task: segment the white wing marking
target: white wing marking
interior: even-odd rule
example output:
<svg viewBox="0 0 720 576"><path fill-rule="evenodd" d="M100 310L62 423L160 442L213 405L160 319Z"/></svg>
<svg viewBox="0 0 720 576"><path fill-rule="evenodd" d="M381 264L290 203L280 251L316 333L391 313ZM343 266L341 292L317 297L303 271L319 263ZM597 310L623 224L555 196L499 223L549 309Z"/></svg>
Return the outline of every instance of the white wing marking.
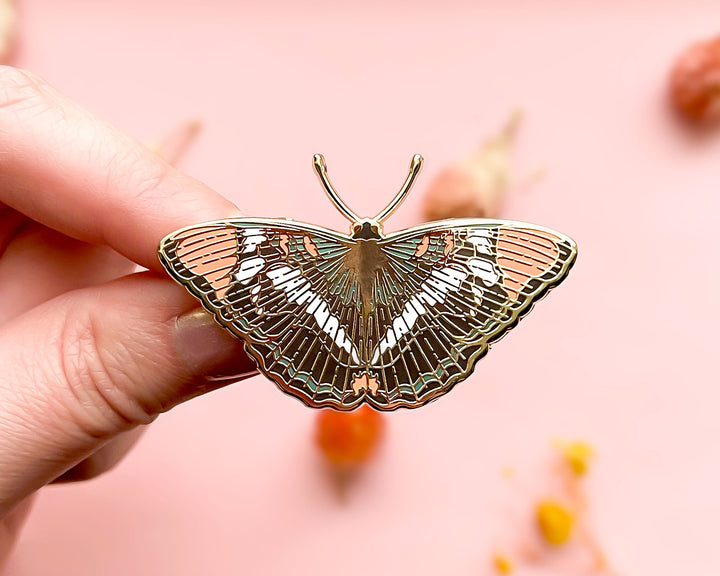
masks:
<svg viewBox="0 0 720 576"><path fill-rule="evenodd" d="M247 229L243 231L243 248L242 253L248 253L254 251L258 245L267 240L267 237L262 234L263 230L251 229Z"/></svg>
<svg viewBox="0 0 720 576"><path fill-rule="evenodd" d="M497 272L492 262L479 258L472 258L467 261L467 264L470 270L475 276L479 278L487 285L491 285L499 282L500 276Z"/></svg>
<svg viewBox="0 0 720 576"><path fill-rule="evenodd" d="M310 288L310 281L300 275L300 271L289 266L281 266L267 271L266 275L272 282L275 289L286 293L288 300L299 305L310 302L304 311L313 316L320 330L326 333L338 347L345 350L356 364L360 363L359 355L355 346L346 336L344 328L340 326L340 322L337 316L331 314L327 302Z"/></svg>
<svg viewBox="0 0 720 576"><path fill-rule="evenodd" d="M247 259L241 262L239 271L234 275L237 281L243 284L247 284L251 278L258 274L265 266L265 260L260 256Z"/></svg>
<svg viewBox="0 0 720 576"><path fill-rule="evenodd" d="M485 230L478 230L473 232L467 236L467 240L474 245L477 252L492 255L492 245L491 238L492 232L489 228Z"/></svg>
<svg viewBox="0 0 720 576"><path fill-rule="evenodd" d="M370 363L374 365L385 352L395 346L402 337L410 332L418 317L428 312L421 302L431 307L444 301L447 294L459 289L463 280L467 277L467 273L454 267L447 266L439 270L433 270L430 277L421 285L421 290L416 294L412 296L399 316L393 319L393 328L388 328L385 335L380 341L375 349Z"/></svg>

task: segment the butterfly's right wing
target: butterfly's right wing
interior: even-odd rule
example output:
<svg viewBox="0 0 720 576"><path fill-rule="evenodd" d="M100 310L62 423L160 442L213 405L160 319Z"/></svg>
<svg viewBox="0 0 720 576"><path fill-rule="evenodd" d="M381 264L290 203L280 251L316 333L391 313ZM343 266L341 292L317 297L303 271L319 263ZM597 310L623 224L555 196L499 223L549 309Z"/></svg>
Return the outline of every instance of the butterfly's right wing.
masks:
<svg viewBox="0 0 720 576"><path fill-rule="evenodd" d="M508 332L547 291L562 281L575 261L577 248L571 239L555 231L524 223L505 221L458 219L436 222L390 235L380 242L388 263L380 275L378 285L391 287L381 290L377 302L374 342L376 346L370 360L373 372L383 384L377 395L367 398L372 405L385 410L401 407L417 407L445 394L458 382L469 376L478 360L488 351L489 346Z"/></svg>
<svg viewBox="0 0 720 576"><path fill-rule="evenodd" d="M361 318L358 310L357 293L342 261L354 243L348 238L322 228L283 220L245 219L221 221L194 226L175 232L162 241L160 249L161 261L173 277L186 286L216 318L219 323L246 342L246 348L258 364L259 369L283 390L313 407L328 406L343 410L353 409L363 400L364 391L353 390L351 384L360 370L361 362L356 344Z"/></svg>

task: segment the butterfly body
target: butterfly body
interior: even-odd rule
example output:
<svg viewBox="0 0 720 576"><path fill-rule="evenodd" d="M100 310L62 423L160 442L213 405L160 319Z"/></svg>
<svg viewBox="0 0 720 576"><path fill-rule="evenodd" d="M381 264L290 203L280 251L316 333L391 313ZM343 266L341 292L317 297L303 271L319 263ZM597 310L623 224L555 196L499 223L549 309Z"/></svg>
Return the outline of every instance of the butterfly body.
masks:
<svg viewBox="0 0 720 576"><path fill-rule="evenodd" d="M359 219L336 195L325 174L318 170L331 198L353 222L350 235L290 220L247 218L205 223L178 230L161 241L159 256L168 272L195 295L222 326L244 341L246 350L258 363L258 368L284 391L311 406L350 410L365 402L380 410L419 407L441 396L471 373L477 361L530 310L534 303L566 276L578 253L573 241L560 233L530 224L500 220L458 219L430 223L384 236L380 222L408 191L413 171L395 200L375 219Z"/></svg>

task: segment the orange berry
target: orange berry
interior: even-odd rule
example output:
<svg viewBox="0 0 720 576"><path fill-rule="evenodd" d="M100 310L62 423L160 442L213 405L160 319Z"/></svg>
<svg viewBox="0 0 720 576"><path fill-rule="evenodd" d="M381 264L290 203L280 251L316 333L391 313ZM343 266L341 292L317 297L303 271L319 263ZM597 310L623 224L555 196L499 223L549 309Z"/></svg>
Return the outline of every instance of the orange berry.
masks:
<svg viewBox="0 0 720 576"><path fill-rule="evenodd" d="M356 467L371 459L375 453L384 433L384 421L382 415L367 405L363 405L357 410L350 412L340 412L328 409L319 412L317 418L317 442L322 452L329 463L338 467L351 468Z"/></svg>
<svg viewBox="0 0 720 576"><path fill-rule="evenodd" d="M693 122L700 123L706 123L720 120L720 37L711 40L697 43L691 46L682 53L673 67L670 78L670 100L675 110L683 117Z"/></svg>

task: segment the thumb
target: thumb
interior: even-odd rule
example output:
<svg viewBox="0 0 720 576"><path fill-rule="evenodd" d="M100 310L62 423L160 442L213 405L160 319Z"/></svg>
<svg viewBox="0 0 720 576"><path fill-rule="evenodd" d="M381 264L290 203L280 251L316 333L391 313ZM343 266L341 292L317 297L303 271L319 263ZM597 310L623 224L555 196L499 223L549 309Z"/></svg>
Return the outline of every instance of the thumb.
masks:
<svg viewBox="0 0 720 576"><path fill-rule="evenodd" d="M0 466L0 519L22 499L91 454L112 438L136 426L149 423L159 414L190 398L219 387L233 375L251 375L256 365L245 355L241 343L216 324L209 314L193 309L195 304L185 291L171 281L144 273L126 277L104 285L71 292L42 305L6 324L0 330Z"/></svg>

